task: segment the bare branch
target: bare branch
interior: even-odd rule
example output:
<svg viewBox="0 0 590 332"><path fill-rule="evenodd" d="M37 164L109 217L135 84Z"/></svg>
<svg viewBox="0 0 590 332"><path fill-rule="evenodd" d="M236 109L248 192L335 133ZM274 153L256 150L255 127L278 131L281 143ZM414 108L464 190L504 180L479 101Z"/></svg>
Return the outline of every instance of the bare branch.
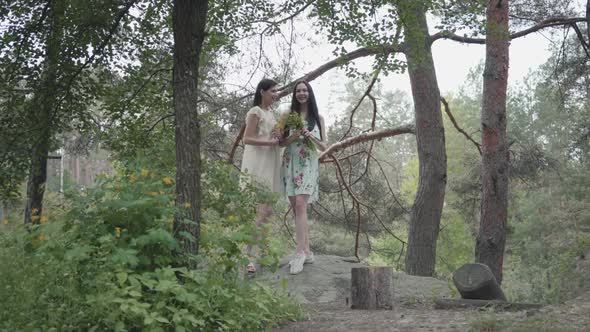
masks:
<svg viewBox="0 0 590 332"><path fill-rule="evenodd" d="M156 121L147 131L147 133L149 133L161 122L168 118L173 117L174 117L174 113L170 113L165 115Z"/></svg>
<svg viewBox="0 0 590 332"><path fill-rule="evenodd" d="M590 52L589 50L590 44L585 40L583 35L577 24L575 24L575 23L571 25L576 33L576 34L585 53L588 59L589 58L590 60Z"/></svg>
<svg viewBox="0 0 590 332"><path fill-rule="evenodd" d="M353 119L356 112L362 103L365 97L367 97L370 93L372 91L373 87L377 80L381 70L377 70L374 74L372 79L366 90L359 100L356 105L352 110L349 119L349 126L348 130L344 133L340 139L341 140L347 137L351 130L353 126Z"/></svg>
<svg viewBox="0 0 590 332"><path fill-rule="evenodd" d="M377 160L372 154L368 156L373 159L377 164L381 171L385 180L389 190L395 201L405 213L409 213L410 212L398 199L394 192L383 168L378 160Z"/></svg>
<svg viewBox="0 0 590 332"><path fill-rule="evenodd" d="M461 133L470 141L475 145L478 150L479 154L482 155L481 144L477 142L466 132L461 128L460 128L450 110L448 103L445 98L441 97L441 101L444 105L444 109L446 113L456 129Z"/></svg>
<svg viewBox="0 0 590 332"><path fill-rule="evenodd" d="M289 94L291 89L295 84L297 82L303 80L310 82L319 77L328 71L356 59L372 55L380 54L403 53L404 49L403 45L383 45L376 47L363 47L329 61L304 75L287 84L279 89L279 99ZM246 126L242 126L232 146L232 150L235 150L242 138ZM238 102L253 96L253 92L238 98L234 102ZM234 154L230 152L228 160L230 163L233 162L233 158Z"/></svg>
<svg viewBox="0 0 590 332"><path fill-rule="evenodd" d="M242 137L243 137L245 130L245 126L242 126L236 138L233 143L228 157L228 161L229 163L233 163L233 161L237 147L238 147Z"/></svg>
<svg viewBox="0 0 590 332"><path fill-rule="evenodd" d="M510 34L510 40L519 38L548 27L553 27L557 26L570 25L579 22L586 22L586 18L582 17L571 18L567 17L554 17L542 21L531 27L521 31L514 33ZM441 31L431 36L431 43L437 40L442 39L448 39L464 43L473 44L485 44L486 40L485 38L475 38L471 37L459 36L453 33L446 31Z"/></svg>
<svg viewBox="0 0 590 332"><path fill-rule="evenodd" d="M409 124L401 127L380 130L371 132L366 132L354 137L349 138L345 140L338 142L330 146L324 151L320 155L320 160L326 158L326 156L330 155L350 146L367 141L378 140L388 137L397 136L397 135L414 133L414 125Z"/></svg>

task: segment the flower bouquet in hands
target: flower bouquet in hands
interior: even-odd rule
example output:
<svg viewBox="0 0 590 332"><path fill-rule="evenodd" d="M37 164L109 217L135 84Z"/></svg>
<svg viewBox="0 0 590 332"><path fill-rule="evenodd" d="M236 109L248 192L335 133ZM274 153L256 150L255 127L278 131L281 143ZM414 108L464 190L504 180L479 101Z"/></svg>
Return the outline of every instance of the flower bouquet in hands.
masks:
<svg viewBox="0 0 590 332"><path fill-rule="evenodd" d="M280 139L283 139L284 134L284 130L287 123L287 118L289 117L290 113L291 112L285 112L280 115L274 128L272 133L272 137Z"/></svg>
<svg viewBox="0 0 590 332"><path fill-rule="evenodd" d="M286 120L286 125L287 125L295 130L300 130L304 129L304 122L302 118L298 113L294 112L290 112L287 117ZM304 137L305 142L306 146L310 149L314 149L315 148L315 144L313 142L310 138Z"/></svg>

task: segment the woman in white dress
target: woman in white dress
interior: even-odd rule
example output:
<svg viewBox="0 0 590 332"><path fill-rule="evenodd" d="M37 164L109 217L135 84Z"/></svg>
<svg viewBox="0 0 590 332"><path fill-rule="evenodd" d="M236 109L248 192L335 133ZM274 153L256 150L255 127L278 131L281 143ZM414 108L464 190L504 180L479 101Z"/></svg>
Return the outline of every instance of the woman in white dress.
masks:
<svg viewBox="0 0 590 332"><path fill-rule="evenodd" d="M246 126L243 139L245 145L241 168L242 172L247 174L251 179L265 186L272 192L279 193L283 193L283 187L280 174L281 160L279 140L273 133L276 125L276 115L271 108L271 106L278 96L277 83L269 79L263 79L259 83L256 89L253 106L247 113L246 118ZM258 207L258 215L256 221L257 226L262 225L272 214L272 207L267 204L260 204ZM255 262L250 262L247 267L248 273L256 273L256 267ZM245 252L252 258L252 246L248 246Z"/></svg>

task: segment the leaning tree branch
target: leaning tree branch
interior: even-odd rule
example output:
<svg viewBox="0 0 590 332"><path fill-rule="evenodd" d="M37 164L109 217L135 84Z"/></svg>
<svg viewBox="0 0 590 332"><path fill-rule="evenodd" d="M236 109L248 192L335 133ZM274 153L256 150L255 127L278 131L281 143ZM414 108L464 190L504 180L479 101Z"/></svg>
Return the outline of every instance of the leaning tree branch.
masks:
<svg viewBox="0 0 590 332"><path fill-rule="evenodd" d="M545 28L558 26L569 25L580 22L586 22L586 17L577 17L573 18L567 17L554 17L542 21L533 26L518 32L510 34L510 40L516 39ZM430 37L430 42L432 43L440 39L448 39L464 43L473 44L485 44L486 40L485 38L476 38L456 35L456 34L446 31L442 31L434 34Z"/></svg>
<svg viewBox="0 0 590 332"><path fill-rule="evenodd" d="M586 42L586 41L584 38L583 34L576 23L575 23L571 25L576 33L577 36L588 59L589 58L590 60L590 52L589 47L590 49L590 43Z"/></svg>
<svg viewBox="0 0 590 332"><path fill-rule="evenodd" d="M404 53L405 49L404 44L385 44L380 46L370 47L363 47L355 50L331 60L280 88L278 97L281 98L287 96L290 92L291 88L298 82L303 80L309 82L314 80L330 70L349 62L364 57L379 54ZM245 126L243 125L232 145L228 158L229 163L233 162L233 158L236 150L244 134ZM253 92L238 98L233 102L238 102L253 96Z"/></svg>
<svg viewBox="0 0 590 332"><path fill-rule="evenodd" d="M383 139L383 138L395 136L403 134L413 134L415 133L413 124L407 124L407 125L395 128L384 129L371 132L366 132L354 137L349 138L331 145L319 155L321 161L329 155L337 152L350 146L358 144L363 142Z"/></svg>
<svg viewBox="0 0 590 332"><path fill-rule="evenodd" d="M461 133L470 141L475 145L478 150L480 155L482 155L481 144L477 142L466 132L461 128L460 128L450 110L448 103L445 98L441 97L441 101L444 105L444 109L446 113L456 129Z"/></svg>

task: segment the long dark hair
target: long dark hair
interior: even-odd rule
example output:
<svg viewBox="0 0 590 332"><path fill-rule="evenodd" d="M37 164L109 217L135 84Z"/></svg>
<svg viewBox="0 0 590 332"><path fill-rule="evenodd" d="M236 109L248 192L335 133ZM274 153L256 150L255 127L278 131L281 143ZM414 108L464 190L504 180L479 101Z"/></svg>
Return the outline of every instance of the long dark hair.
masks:
<svg viewBox="0 0 590 332"><path fill-rule="evenodd" d="M296 95L297 86L302 83L305 84L308 91L307 110L307 116L308 130L312 131L316 123L320 131L320 137L323 141L321 123L319 117L319 112L316 101L314 93L312 88L308 82L303 80L300 80L295 83L292 95L291 108L291 112L295 112L300 113L301 109L301 103L297 100ZM288 135L288 130L285 130L285 135Z"/></svg>
<svg viewBox="0 0 590 332"><path fill-rule="evenodd" d="M254 98L253 106L260 106L262 99L261 93L263 90L265 91L270 89L278 84L278 83L271 79L267 79L265 78L260 81L257 86Z"/></svg>

